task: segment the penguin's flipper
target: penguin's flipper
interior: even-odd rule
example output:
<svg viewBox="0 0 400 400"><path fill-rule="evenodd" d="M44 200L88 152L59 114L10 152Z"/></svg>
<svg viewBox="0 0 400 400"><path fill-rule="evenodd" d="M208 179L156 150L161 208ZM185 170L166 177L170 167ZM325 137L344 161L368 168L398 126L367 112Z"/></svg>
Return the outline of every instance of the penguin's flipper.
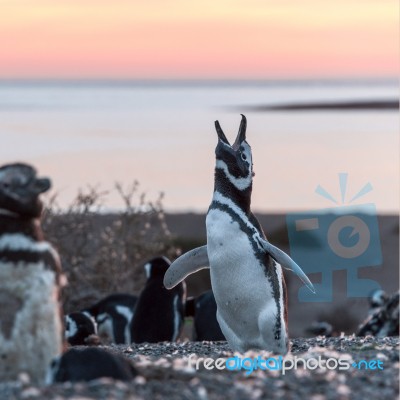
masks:
<svg viewBox="0 0 400 400"><path fill-rule="evenodd" d="M275 259L280 265L286 269L290 270L296 274L308 288L311 292L316 293L313 285L307 276L303 271L299 265L288 255L284 252L264 239L260 240L265 251L271 255L271 257Z"/></svg>
<svg viewBox="0 0 400 400"><path fill-rule="evenodd" d="M174 261L170 266L164 276L164 285L166 289L171 289L184 280L187 276L205 268L209 268L209 263L207 251L207 245L200 247L196 248L184 254Z"/></svg>

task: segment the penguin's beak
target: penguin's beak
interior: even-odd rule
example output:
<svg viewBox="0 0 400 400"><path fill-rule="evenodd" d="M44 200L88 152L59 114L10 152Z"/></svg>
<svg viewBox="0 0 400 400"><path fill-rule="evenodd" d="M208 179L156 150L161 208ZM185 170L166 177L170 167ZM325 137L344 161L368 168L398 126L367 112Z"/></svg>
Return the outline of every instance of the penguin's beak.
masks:
<svg viewBox="0 0 400 400"><path fill-rule="evenodd" d="M35 193L39 194L45 192L51 188L51 180L48 178L38 178L33 182L33 186L32 188Z"/></svg>
<svg viewBox="0 0 400 400"><path fill-rule="evenodd" d="M242 142L246 140L246 134L247 122L246 117L242 114L241 113L242 118L238 133L238 134L234 143L232 147L233 150L236 151L238 150Z"/></svg>
<svg viewBox="0 0 400 400"><path fill-rule="evenodd" d="M216 121L215 122L215 126L219 140L220 140L224 143L230 146L230 145L220 125L218 120Z"/></svg>

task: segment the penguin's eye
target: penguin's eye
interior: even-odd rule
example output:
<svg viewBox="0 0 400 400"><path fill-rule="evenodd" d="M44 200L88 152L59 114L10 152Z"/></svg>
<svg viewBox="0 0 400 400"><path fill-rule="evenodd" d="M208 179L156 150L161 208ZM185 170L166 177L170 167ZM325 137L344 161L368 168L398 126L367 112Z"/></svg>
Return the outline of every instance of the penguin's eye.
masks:
<svg viewBox="0 0 400 400"><path fill-rule="evenodd" d="M244 160L244 162L247 158L245 154L243 152L241 155L242 160Z"/></svg>

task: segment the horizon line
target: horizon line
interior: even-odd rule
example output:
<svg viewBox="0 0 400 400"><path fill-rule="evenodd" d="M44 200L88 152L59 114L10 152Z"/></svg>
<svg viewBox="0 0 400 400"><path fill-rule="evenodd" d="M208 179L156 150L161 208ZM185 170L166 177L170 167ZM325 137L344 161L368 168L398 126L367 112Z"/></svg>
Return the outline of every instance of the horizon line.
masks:
<svg viewBox="0 0 400 400"><path fill-rule="evenodd" d="M32 77L4 78L0 77L0 85L66 85L97 85L101 86L114 85L180 85L248 85L267 85L271 86L276 85L313 85L317 84L332 85L344 84L393 85L399 85L399 78L395 76L388 76L384 77L376 76L368 77L321 77L313 78L307 77L277 78L216 78L151 78L107 77L78 77L62 77L36 78Z"/></svg>

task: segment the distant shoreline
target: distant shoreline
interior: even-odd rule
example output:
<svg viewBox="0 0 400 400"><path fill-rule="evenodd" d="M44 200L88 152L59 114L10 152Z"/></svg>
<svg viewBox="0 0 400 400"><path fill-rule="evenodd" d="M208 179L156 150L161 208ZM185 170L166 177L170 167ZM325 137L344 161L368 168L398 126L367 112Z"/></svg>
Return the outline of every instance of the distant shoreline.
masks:
<svg viewBox="0 0 400 400"><path fill-rule="evenodd" d="M399 110L400 105L399 100L370 100L362 101L364 100L346 101L319 102L301 103L291 103L276 105L253 105L249 106L247 105L235 107L235 109L239 109L243 111L263 112L268 111L347 111L345 110L351 111L386 110L390 111Z"/></svg>

